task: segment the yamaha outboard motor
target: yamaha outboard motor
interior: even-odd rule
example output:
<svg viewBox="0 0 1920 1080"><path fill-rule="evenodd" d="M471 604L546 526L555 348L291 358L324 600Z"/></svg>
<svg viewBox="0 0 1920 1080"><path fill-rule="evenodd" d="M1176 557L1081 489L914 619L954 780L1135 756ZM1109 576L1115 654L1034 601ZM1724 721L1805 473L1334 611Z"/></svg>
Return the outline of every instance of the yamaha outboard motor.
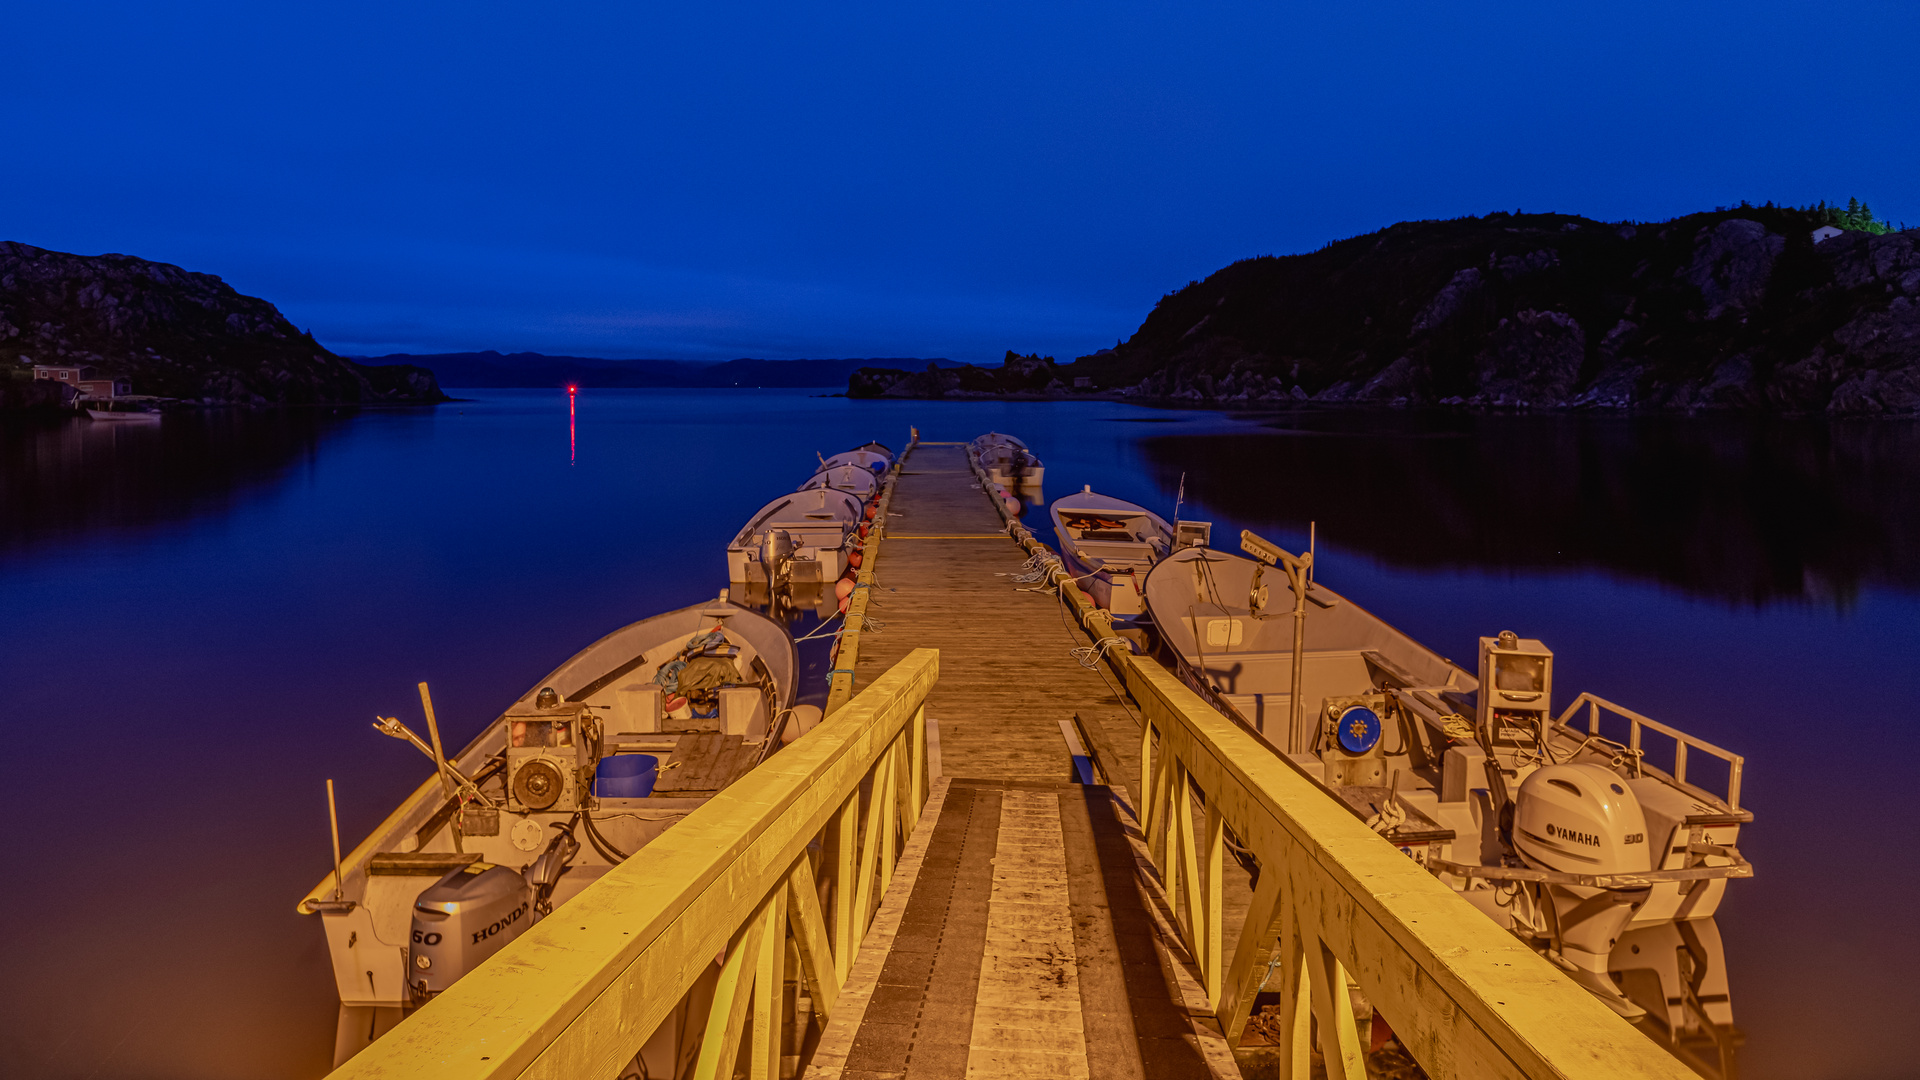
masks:
<svg viewBox="0 0 1920 1080"><path fill-rule="evenodd" d="M531 925L533 895L524 876L510 868L478 861L450 872L420 894L413 907L408 976L410 995L416 1004L435 996L487 959Z"/></svg>
<svg viewBox="0 0 1920 1080"><path fill-rule="evenodd" d="M1513 846L1524 861L1538 869L1589 875L1643 872L1653 869L1643 810L1631 790L1613 770L1597 764L1545 765L1532 773L1521 783L1514 810ZM1622 1015L1634 1019L1645 1012L1625 997L1607 974L1609 956L1621 933L1650 893L1650 886L1604 888L1552 883L1545 890L1555 950L1573 977Z"/></svg>

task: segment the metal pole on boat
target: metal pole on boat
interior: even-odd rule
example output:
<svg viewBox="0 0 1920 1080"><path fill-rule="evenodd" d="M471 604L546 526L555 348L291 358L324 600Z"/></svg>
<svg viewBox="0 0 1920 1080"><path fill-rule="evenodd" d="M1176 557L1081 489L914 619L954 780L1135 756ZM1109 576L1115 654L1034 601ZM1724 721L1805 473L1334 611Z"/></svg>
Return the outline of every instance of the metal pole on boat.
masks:
<svg viewBox="0 0 1920 1080"><path fill-rule="evenodd" d="M334 891L334 899L339 899L343 894L343 880L341 866L340 844L335 795L333 779L327 778L326 784L331 831L336 887Z"/></svg>
<svg viewBox="0 0 1920 1080"><path fill-rule="evenodd" d="M418 684L418 689L428 726L435 764L447 794L451 797L457 794L458 786L449 774L449 767L445 758L427 683L423 681Z"/></svg>
<svg viewBox="0 0 1920 1080"><path fill-rule="evenodd" d="M1304 672L1304 632L1306 616L1306 583L1311 573L1313 560L1311 550L1305 556L1296 556L1254 534L1249 529L1241 532L1242 549L1266 565L1285 567L1295 597L1292 679L1289 693L1290 709L1287 753L1301 753L1298 743L1304 712L1304 699L1301 691ZM1249 615L1254 618L1261 618L1256 608L1256 599L1249 597Z"/></svg>

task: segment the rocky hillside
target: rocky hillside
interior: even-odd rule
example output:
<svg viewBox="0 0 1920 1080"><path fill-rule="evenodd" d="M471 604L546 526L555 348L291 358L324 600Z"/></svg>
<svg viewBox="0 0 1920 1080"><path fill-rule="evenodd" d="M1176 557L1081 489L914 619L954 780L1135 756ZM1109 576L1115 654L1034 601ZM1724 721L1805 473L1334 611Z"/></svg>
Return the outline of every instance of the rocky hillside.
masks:
<svg viewBox="0 0 1920 1080"><path fill-rule="evenodd" d="M62 362L92 364L103 373L131 376L135 392L215 403L276 404L419 403L445 400L430 370L412 365L365 367L333 354L290 324L269 301L241 295L217 277L124 255L79 256L0 241L0 396L0 404L35 404L19 375L36 363Z"/></svg>
<svg viewBox="0 0 1920 1080"><path fill-rule="evenodd" d="M1816 244L1811 233L1824 222L1815 211L1743 206L1654 224L1611 224L1565 215L1508 215L1400 224L1308 254L1244 260L1162 298L1132 338L1114 349L1013 377L975 377L985 393L1075 392L1076 381L1111 395L1205 403L1300 401L1340 404L1663 410L1720 409L1787 413L1902 414L1920 413L1920 229L1879 235L1850 230ZM939 378L905 371L857 374L849 395L937 396Z"/></svg>
<svg viewBox="0 0 1920 1080"><path fill-rule="evenodd" d="M1130 341L1072 366L1099 386L1154 396L1203 400L1300 398L1331 402L1666 409L1714 408L1805 413L1911 413L1920 410L1920 229L1882 235L1851 231L1815 244L1820 219L1807 211L1746 207L1647 225L1608 224L1564 215L1507 215L1398 225L1306 255L1245 260L1163 298Z"/></svg>

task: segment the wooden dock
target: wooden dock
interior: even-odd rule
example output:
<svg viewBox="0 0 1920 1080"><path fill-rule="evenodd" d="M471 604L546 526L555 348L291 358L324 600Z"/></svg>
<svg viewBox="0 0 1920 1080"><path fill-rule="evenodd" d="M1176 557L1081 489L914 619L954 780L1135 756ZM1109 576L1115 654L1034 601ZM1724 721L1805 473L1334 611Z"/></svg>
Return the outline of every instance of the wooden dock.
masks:
<svg viewBox="0 0 1920 1080"><path fill-rule="evenodd" d="M862 686L920 647L939 649L942 675L926 701L931 765L940 774L806 1075L814 1078L945 1077L1200 1078L1239 1075L1146 869L1140 834L1126 790L1076 782L1069 732L1098 745L1117 785L1138 775L1140 728L1108 675L1071 655L1091 641L1046 582L1021 583L1029 553L1015 542L958 444L919 443L910 451L889 502L883 544L874 566L854 682Z"/></svg>
<svg viewBox="0 0 1920 1080"><path fill-rule="evenodd" d="M916 441L888 475L862 548L821 723L569 900L565 918L545 918L338 1070L342 1080L556 1080L582 1076L656 1077L845 1080L1026 1077L1211 1079L1241 1074L1366 1080L1369 1030L1356 999L1392 1018L1394 1037L1434 1080L1689 1080L1694 1073L1380 836L1151 657L1134 654L1026 523L1003 511L957 444ZM1240 866L1259 865L1257 890Z"/></svg>

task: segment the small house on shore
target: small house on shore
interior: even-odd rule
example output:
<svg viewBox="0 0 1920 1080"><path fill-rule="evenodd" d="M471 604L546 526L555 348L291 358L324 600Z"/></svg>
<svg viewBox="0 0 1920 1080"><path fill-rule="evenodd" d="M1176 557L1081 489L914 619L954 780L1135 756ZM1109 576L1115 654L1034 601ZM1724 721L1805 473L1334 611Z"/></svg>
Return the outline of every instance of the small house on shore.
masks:
<svg viewBox="0 0 1920 1080"><path fill-rule="evenodd" d="M34 378L58 381L74 387L82 396L98 399L105 399L129 395L133 392L130 377L99 374L94 366L87 365L37 364L34 367Z"/></svg>

